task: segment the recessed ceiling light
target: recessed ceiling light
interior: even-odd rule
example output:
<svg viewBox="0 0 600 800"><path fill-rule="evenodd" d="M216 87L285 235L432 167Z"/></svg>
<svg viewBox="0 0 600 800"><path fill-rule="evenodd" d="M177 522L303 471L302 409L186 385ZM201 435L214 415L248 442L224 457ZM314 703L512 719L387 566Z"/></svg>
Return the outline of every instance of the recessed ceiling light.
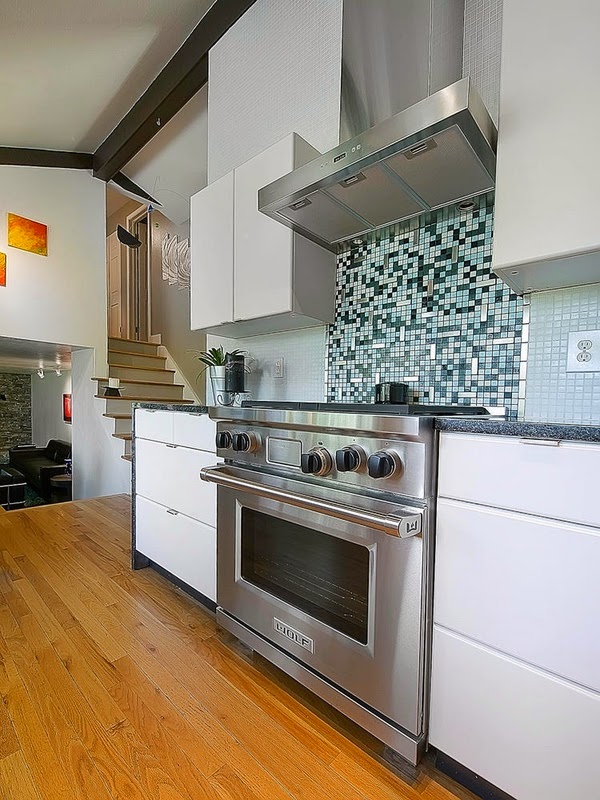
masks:
<svg viewBox="0 0 600 800"><path fill-rule="evenodd" d="M355 238L352 240L352 244L357 245L359 245L364 244L364 240L360 238Z"/></svg>
<svg viewBox="0 0 600 800"><path fill-rule="evenodd" d="M470 200L465 200L459 203L457 207L460 211L464 212L473 211L477 206L475 200L469 199Z"/></svg>

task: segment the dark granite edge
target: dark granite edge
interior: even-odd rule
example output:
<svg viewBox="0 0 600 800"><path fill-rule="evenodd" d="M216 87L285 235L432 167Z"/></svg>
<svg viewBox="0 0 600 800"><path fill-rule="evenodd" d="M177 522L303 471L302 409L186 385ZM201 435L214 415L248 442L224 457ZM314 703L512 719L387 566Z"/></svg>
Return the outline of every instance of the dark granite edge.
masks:
<svg viewBox="0 0 600 800"><path fill-rule="evenodd" d="M481 434L511 436L525 438L595 442L600 442L600 426L543 422L514 421L498 419L467 417L436 417L435 422L435 429L442 431L449 431Z"/></svg>
<svg viewBox="0 0 600 800"><path fill-rule="evenodd" d="M206 405L194 404L162 403L140 401L132 403L132 408L135 409L137 408L151 410L160 410L182 412L197 414L207 414L210 408Z"/></svg>

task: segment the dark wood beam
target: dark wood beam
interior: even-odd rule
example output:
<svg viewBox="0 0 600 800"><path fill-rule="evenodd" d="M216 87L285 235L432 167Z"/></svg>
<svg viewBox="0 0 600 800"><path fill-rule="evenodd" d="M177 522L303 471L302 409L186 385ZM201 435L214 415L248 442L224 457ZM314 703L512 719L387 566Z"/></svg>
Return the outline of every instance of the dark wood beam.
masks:
<svg viewBox="0 0 600 800"><path fill-rule="evenodd" d="M0 165L8 165L61 168L70 169L79 169L90 170L93 166L93 154L83 153L26 148L6 147L0 147Z"/></svg>
<svg viewBox="0 0 600 800"><path fill-rule="evenodd" d="M257 0L216 0L187 39L138 101L95 152L93 168L95 177L108 181L128 163L156 134L208 81L208 54L210 49L221 37Z"/></svg>

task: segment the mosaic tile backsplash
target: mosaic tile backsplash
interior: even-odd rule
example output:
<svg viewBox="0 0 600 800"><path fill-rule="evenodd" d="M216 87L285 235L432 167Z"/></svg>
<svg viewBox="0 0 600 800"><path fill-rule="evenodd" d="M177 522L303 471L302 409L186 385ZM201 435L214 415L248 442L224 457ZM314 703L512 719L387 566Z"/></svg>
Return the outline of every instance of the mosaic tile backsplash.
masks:
<svg viewBox="0 0 600 800"><path fill-rule="evenodd" d="M329 401L372 402L375 382L386 380L408 382L416 399L424 403L505 405L510 412L517 413L522 324L522 300L491 273L493 214L493 194L478 199L478 208L466 213L451 207L373 234L361 245L354 245L339 257L335 323L328 330L327 396Z"/></svg>

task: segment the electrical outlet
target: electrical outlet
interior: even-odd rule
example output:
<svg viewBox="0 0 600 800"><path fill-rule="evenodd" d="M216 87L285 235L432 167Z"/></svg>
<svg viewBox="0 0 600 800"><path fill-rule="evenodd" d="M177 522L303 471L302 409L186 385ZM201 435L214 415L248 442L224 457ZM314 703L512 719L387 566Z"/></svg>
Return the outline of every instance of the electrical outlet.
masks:
<svg viewBox="0 0 600 800"><path fill-rule="evenodd" d="M285 373L285 362L283 357L279 357L275 359L274 366L274 378L283 378Z"/></svg>
<svg viewBox="0 0 600 800"><path fill-rule="evenodd" d="M568 339L567 368L567 372L600 372L600 330L588 331L569 332Z"/></svg>

